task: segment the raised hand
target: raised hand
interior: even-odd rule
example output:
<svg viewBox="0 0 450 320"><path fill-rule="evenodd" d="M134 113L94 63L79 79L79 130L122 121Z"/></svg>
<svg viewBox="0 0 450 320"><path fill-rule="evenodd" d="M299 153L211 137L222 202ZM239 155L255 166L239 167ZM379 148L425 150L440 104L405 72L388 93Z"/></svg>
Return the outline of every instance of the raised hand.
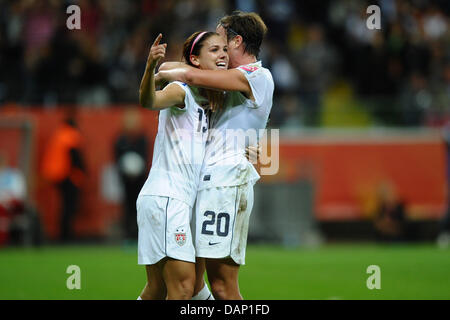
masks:
<svg viewBox="0 0 450 320"><path fill-rule="evenodd" d="M162 39L162 34L159 34L155 40L152 46L151 46L149 55L147 60L147 64L149 68L154 69L156 68L156 66L161 59L165 57L165 56L167 45L166 43L162 44L160 44L160 40Z"/></svg>

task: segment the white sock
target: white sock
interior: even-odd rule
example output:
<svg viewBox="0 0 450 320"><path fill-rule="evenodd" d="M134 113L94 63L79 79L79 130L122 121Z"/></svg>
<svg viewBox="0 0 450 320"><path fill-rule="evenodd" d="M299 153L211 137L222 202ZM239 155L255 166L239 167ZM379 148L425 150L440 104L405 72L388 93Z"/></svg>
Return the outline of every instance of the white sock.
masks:
<svg viewBox="0 0 450 320"><path fill-rule="evenodd" d="M135 300L142 300L141 296L137 296L139 297Z"/></svg>
<svg viewBox="0 0 450 320"><path fill-rule="evenodd" d="M191 300L215 300L207 285L206 286L206 282L202 290L200 290L198 294L194 296L193 296Z"/></svg>

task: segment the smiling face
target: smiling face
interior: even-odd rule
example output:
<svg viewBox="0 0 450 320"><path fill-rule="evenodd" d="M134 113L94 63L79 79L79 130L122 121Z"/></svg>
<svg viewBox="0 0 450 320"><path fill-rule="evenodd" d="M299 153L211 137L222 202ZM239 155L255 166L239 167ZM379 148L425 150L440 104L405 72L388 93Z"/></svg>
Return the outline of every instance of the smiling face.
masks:
<svg viewBox="0 0 450 320"><path fill-rule="evenodd" d="M233 45L232 43L228 43L227 34L225 29L220 25L218 25L216 29L216 33L218 33L222 39L224 41L225 41L228 46L228 48L229 64L232 65L233 63L233 50L231 50ZM231 44L231 48L230 46Z"/></svg>
<svg viewBox="0 0 450 320"><path fill-rule="evenodd" d="M191 55L191 60L192 64L193 64L201 69L206 69L215 70L220 69L224 70L228 69L229 58L227 51L227 43L221 36L217 35L212 35L203 41L199 56Z"/></svg>

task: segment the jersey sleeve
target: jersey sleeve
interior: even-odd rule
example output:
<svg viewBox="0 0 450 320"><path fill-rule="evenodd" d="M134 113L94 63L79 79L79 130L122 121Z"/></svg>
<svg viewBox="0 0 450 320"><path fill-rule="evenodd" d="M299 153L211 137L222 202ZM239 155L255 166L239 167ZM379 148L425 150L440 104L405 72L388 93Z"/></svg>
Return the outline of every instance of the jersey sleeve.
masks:
<svg viewBox="0 0 450 320"><path fill-rule="evenodd" d="M184 91L187 91L189 87L188 86L187 84L179 81L174 81L169 84L176 84L180 86Z"/></svg>
<svg viewBox="0 0 450 320"><path fill-rule="evenodd" d="M185 105L183 106L174 106L170 108L176 108L176 110L181 110L179 111L186 110L187 110L187 106L188 106L192 95L191 94L189 86L185 83L178 81L173 81L168 85L175 84L181 87L185 92L185 97L184 102L185 100Z"/></svg>
<svg viewBox="0 0 450 320"><path fill-rule="evenodd" d="M263 68L259 66L251 65L245 65L237 68L237 70L241 71L244 75L248 81L251 88L254 99L253 105L257 108L261 107L263 103L266 96L266 91L270 89L270 80L265 73Z"/></svg>

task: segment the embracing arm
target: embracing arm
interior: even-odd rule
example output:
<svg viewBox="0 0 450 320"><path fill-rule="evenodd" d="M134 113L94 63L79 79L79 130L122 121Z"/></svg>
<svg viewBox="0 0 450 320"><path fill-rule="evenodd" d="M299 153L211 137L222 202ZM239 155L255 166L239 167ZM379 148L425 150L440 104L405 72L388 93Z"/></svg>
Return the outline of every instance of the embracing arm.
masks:
<svg viewBox="0 0 450 320"><path fill-rule="evenodd" d="M229 91L239 91L243 93L248 97L252 97L252 91L249 83L243 73L236 69L222 70L206 70L195 68L179 62L167 62L162 64L160 70L157 75L158 79L163 79L167 81L172 81L176 80L189 84L187 85L202 87L210 89Z"/></svg>

